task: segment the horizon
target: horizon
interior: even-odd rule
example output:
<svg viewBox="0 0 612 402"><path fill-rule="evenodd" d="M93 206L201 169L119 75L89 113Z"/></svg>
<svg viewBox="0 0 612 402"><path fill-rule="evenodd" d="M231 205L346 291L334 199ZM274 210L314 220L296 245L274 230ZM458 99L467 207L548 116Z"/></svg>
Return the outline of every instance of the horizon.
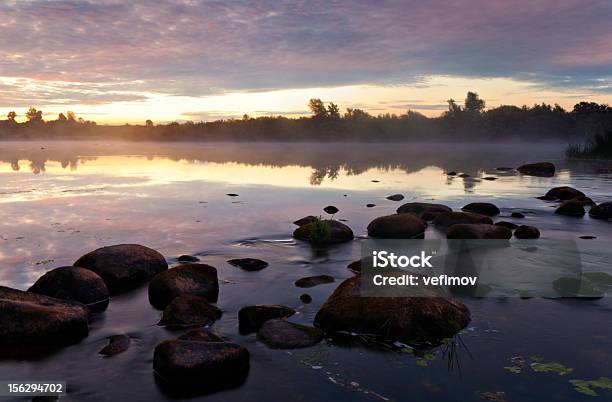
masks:
<svg viewBox="0 0 612 402"><path fill-rule="evenodd" d="M156 125L176 121L212 121L232 118L270 116L300 117L309 115L307 103L311 97L334 102L342 109L360 108L374 115L388 113L403 114L409 109L433 118L447 110L446 99L462 100L467 91L474 91L487 101L487 109L506 104L519 106L544 103L561 105L567 110L580 100L609 104L612 92L612 38L607 24L612 5L604 0L584 3L577 0L532 2L517 0L498 5L483 1L446 4L438 0L424 5L417 2L256 3L184 2L163 2L153 5L140 1L124 4L116 2L36 1L0 4L0 110L2 116L13 110L22 116L30 106L44 111L47 120L69 110L86 119L107 125L140 124L150 118ZM548 18L554 8L555 19Z"/></svg>

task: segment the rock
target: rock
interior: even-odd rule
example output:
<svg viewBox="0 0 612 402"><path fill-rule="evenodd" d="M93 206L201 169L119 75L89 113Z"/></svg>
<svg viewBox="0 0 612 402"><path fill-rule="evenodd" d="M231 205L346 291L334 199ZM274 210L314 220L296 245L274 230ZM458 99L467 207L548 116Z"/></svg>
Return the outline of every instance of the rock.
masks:
<svg viewBox="0 0 612 402"><path fill-rule="evenodd" d="M596 236L588 235L584 235L579 237L581 239L594 239L598 238Z"/></svg>
<svg viewBox="0 0 612 402"><path fill-rule="evenodd" d="M584 196L577 196L579 197L572 198L570 201L578 203L584 206L593 206L596 204L595 203L591 198Z"/></svg>
<svg viewBox="0 0 612 402"><path fill-rule="evenodd" d="M493 181L498 179L497 177L489 176L485 177L483 177L482 180Z"/></svg>
<svg viewBox="0 0 612 402"><path fill-rule="evenodd" d="M164 309L176 297L183 294L188 294L205 297L208 301L213 303L217 301L219 288L217 275L217 271L214 267L204 264L186 264L165 271L159 274L150 282L148 290L149 300L152 305L158 309Z"/></svg>
<svg viewBox="0 0 612 402"><path fill-rule="evenodd" d="M371 180L371 182L375 183L379 183L381 181L377 180Z"/></svg>
<svg viewBox="0 0 612 402"><path fill-rule="evenodd" d="M241 308L238 315L239 321L239 329L242 334L250 333L259 330L263 323L271 319L284 318L289 317L295 314L295 310L289 307L281 305L255 305Z"/></svg>
<svg viewBox="0 0 612 402"><path fill-rule="evenodd" d="M310 295L306 294L301 294L299 298L302 303L307 304L311 303L312 301L312 297Z"/></svg>
<svg viewBox="0 0 612 402"><path fill-rule="evenodd" d="M367 227L368 235L375 238L423 238L426 225L420 218L415 215L407 213L400 214L396 214L379 217L370 222Z"/></svg>
<svg viewBox="0 0 612 402"><path fill-rule="evenodd" d="M164 310L160 321L158 325L170 328L177 328L199 326L205 326L211 324L222 316L221 310L208 302L206 298L190 294L183 294L176 297Z"/></svg>
<svg viewBox="0 0 612 402"><path fill-rule="evenodd" d="M319 275L317 276L305 277L297 280L294 284L298 287L303 288L308 288L316 286L321 284L325 284L334 282L334 278L328 275Z"/></svg>
<svg viewBox="0 0 612 402"><path fill-rule="evenodd" d="M103 279L94 272L80 267L65 266L53 269L41 276L27 291L40 294L60 299L80 302L94 309L104 309L108 305L109 299L109 292Z"/></svg>
<svg viewBox="0 0 612 402"><path fill-rule="evenodd" d="M308 347L317 344L323 340L323 333L318 329L313 327L292 323L282 319L273 319L265 322L261 327L257 333L257 339L264 343L271 348L282 349L288 349Z"/></svg>
<svg viewBox="0 0 612 402"><path fill-rule="evenodd" d="M448 212L446 213L440 213L434 218L433 223L436 226L445 226L447 227L456 224L475 224L479 223L484 224L492 224L493 222L491 218L487 216L479 214L468 212Z"/></svg>
<svg viewBox="0 0 612 402"><path fill-rule="evenodd" d="M567 186L562 186L560 187L556 187L551 189L546 193L544 197L561 200L564 201L581 196L585 196L585 194L578 190L574 188Z"/></svg>
<svg viewBox="0 0 612 402"><path fill-rule="evenodd" d="M108 338L109 340L108 344L101 350L100 350L99 354L107 356L113 356L121 353L125 351L129 348L131 341L129 336L125 335L115 335Z"/></svg>
<svg viewBox="0 0 612 402"><path fill-rule="evenodd" d="M589 214L592 218L601 219L612 219L612 202L605 202L595 206L590 209Z"/></svg>
<svg viewBox="0 0 612 402"><path fill-rule="evenodd" d="M516 229L519 226L515 224L510 222L504 221L499 221L501 222L497 222L493 225L497 226L501 226L509 229L512 230Z"/></svg>
<svg viewBox="0 0 612 402"><path fill-rule="evenodd" d="M468 212L477 213L482 215L493 216L498 215L500 212L499 208L495 205L491 203L481 202L475 202L477 203L472 203L465 205L462 209L463 211Z"/></svg>
<svg viewBox="0 0 612 402"><path fill-rule="evenodd" d="M181 262L185 263L198 262L199 260L199 258L194 256L188 255L182 255L178 257L178 261Z"/></svg>
<svg viewBox="0 0 612 402"><path fill-rule="evenodd" d="M412 213L416 215L422 219L426 221L430 221L434 219L437 215L441 213L452 212L452 209L446 205L430 203L414 202L404 204L398 208L396 212L399 214L404 213Z"/></svg>
<svg viewBox="0 0 612 402"><path fill-rule="evenodd" d="M449 227L447 233L447 239L510 239L512 236L512 231L505 227L487 224L457 224Z"/></svg>
<svg viewBox="0 0 612 402"><path fill-rule="evenodd" d="M182 392L186 391L184 387L209 391L223 389L240 385L248 375L250 354L247 349L239 345L228 342L206 342L190 340L175 339L163 341L155 347L153 361L153 367L156 374L169 385L175 387Z"/></svg>
<svg viewBox="0 0 612 402"><path fill-rule="evenodd" d="M317 230L319 224L316 222L312 222L301 226L293 232L293 237L302 240L308 241L315 245L323 246L351 241L354 237L352 230L346 225L336 220L322 220L318 222L326 224L329 230L327 235L323 238L311 238L311 234L313 230Z"/></svg>
<svg viewBox="0 0 612 402"><path fill-rule="evenodd" d="M404 199L404 196L401 194L392 194L394 195L387 196L386 199L393 201L400 201Z"/></svg>
<svg viewBox="0 0 612 402"><path fill-rule="evenodd" d="M367 204L366 205L367 208L371 208L376 206L376 204L369 203Z"/></svg>
<svg viewBox="0 0 612 402"><path fill-rule="evenodd" d="M371 267L373 263L373 259L371 255L366 257L363 257L363 258L352 262L347 265L347 268L355 273L359 273L362 271L362 267L368 263Z"/></svg>
<svg viewBox="0 0 612 402"><path fill-rule="evenodd" d="M451 172L447 172L446 175L451 176L456 176L457 174L457 172L453 171L449 171Z"/></svg>
<svg viewBox="0 0 612 402"><path fill-rule="evenodd" d="M97 249L79 258L73 265L91 270L97 274L103 279L111 294L120 292L135 288L148 281L157 274L166 270L168 266L163 256L155 250L140 245L132 244L121 244Z"/></svg>
<svg viewBox="0 0 612 402"><path fill-rule="evenodd" d="M327 214L333 215L340 211L339 210L337 207L333 206L329 205L331 206L325 206L327 207L323 208L324 212L329 213Z"/></svg>
<svg viewBox="0 0 612 402"><path fill-rule="evenodd" d="M465 173L461 173L463 174L459 174L458 177L462 178L466 178L470 177L470 175Z"/></svg>
<svg viewBox="0 0 612 402"><path fill-rule="evenodd" d="M0 286L0 357L17 357L34 355L47 352L55 348L77 342L88 335L89 309L81 303L57 299L46 296Z"/></svg>
<svg viewBox="0 0 612 402"><path fill-rule="evenodd" d="M307 224L311 223L317 220L318 218L314 216L310 215L308 216L306 216L295 221L293 223L298 226L303 226Z"/></svg>
<svg viewBox="0 0 612 402"><path fill-rule="evenodd" d="M232 259L227 261L230 265L235 266L241 268L246 271L258 271L266 268L269 264L265 261L259 259L251 258L242 258L240 259Z"/></svg>
<svg viewBox="0 0 612 402"><path fill-rule="evenodd" d="M518 167L517 170L521 173L525 175L537 176L544 177L550 177L554 176L555 172L555 165L551 163L547 162L539 162L537 163L525 164Z"/></svg>
<svg viewBox="0 0 612 402"><path fill-rule="evenodd" d="M450 298L440 297L438 292L427 290L429 297L361 297L360 286L361 279L359 275L343 281L327 300L318 312L315 319L315 325L329 333L334 333L343 331L382 336L386 338L407 342L420 341L438 341L445 338L451 337L467 326L471 320L468 308L458 301Z"/></svg>
<svg viewBox="0 0 612 402"><path fill-rule="evenodd" d="M511 215L512 218L525 218L525 215L523 213L517 212L512 212Z"/></svg>
<svg viewBox="0 0 612 402"><path fill-rule="evenodd" d="M540 233L539 229L533 226L523 225L521 225L515 230L514 235L516 238L523 239L536 239L540 237Z"/></svg>
<svg viewBox="0 0 612 402"><path fill-rule="evenodd" d="M239 195L235 193L227 193L226 195L233 198L236 197L240 196Z"/></svg>
<svg viewBox="0 0 612 402"><path fill-rule="evenodd" d="M554 201L558 200L554 197L548 196L539 196L534 198L539 199L545 201Z"/></svg>
<svg viewBox="0 0 612 402"><path fill-rule="evenodd" d="M179 340L193 341L206 342L224 342L225 340L219 336L207 330L203 329L194 329L182 335L177 338Z"/></svg>
<svg viewBox="0 0 612 402"><path fill-rule="evenodd" d="M576 217L581 217L585 215L585 209L581 203L570 200L564 202L555 210L555 214Z"/></svg>

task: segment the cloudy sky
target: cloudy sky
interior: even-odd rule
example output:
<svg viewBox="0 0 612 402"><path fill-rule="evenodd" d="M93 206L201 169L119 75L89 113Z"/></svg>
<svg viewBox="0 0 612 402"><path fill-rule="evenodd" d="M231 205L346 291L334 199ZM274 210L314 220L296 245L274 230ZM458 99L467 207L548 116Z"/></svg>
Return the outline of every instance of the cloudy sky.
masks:
<svg viewBox="0 0 612 402"><path fill-rule="evenodd" d="M502 104L560 103L566 108L583 99L612 104L612 0L490 0L318 1L236 1L182 1L106 0L84 1L7 0L0 2L0 114L15 110L21 115L31 105L45 110L45 118L53 118L59 111L72 110L82 116L104 123L186 120L209 120L234 116L280 114L296 117L306 113L307 99L316 96L344 107L361 107L375 114L413 109L432 116L442 112L447 98L463 99L467 90L478 91L490 107Z"/></svg>

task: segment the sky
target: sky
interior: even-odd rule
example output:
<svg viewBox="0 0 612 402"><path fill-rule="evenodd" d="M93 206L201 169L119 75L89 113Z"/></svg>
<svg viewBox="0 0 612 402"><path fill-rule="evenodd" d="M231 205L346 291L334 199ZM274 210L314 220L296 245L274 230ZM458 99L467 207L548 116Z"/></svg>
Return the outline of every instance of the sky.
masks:
<svg viewBox="0 0 612 402"><path fill-rule="evenodd" d="M408 108L433 117L443 112L449 97L461 101L468 90L477 91L490 107L506 104L558 103L569 110L580 99L612 104L612 0L427 0L325 1L313 0L197 1L96 0L92 1L7 0L0 2L0 117L13 109L22 117L29 105L43 110L45 119L55 119L58 113L70 110L83 117L104 124L182 121L204 121L243 116L282 115L293 117L308 115L307 102L314 97L337 103L342 108L361 108L372 113L404 113Z"/></svg>

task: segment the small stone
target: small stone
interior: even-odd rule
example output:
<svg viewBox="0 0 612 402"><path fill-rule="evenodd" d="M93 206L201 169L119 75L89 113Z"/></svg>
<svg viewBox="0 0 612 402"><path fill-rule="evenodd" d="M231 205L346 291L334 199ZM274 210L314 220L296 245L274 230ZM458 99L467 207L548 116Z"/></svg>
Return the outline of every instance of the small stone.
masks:
<svg viewBox="0 0 612 402"><path fill-rule="evenodd" d="M404 199L404 196L401 194L392 194L394 195L387 196L386 199L393 201L400 201Z"/></svg>
<svg viewBox="0 0 612 402"><path fill-rule="evenodd" d="M200 260L197 257L189 255L182 255L178 257L178 261L181 262L186 262L188 263L193 262L197 262Z"/></svg>
<svg viewBox="0 0 612 402"><path fill-rule="evenodd" d="M323 208L324 212L329 213L327 214L333 215L340 211L339 210L337 207L331 205L329 206L325 206L327 207Z"/></svg>
<svg viewBox="0 0 612 402"><path fill-rule="evenodd" d="M376 206L376 204L370 203L366 204L367 209L368 208L371 208Z"/></svg>
<svg viewBox="0 0 612 402"><path fill-rule="evenodd" d="M525 218L525 215L523 213L519 212L512 212L511 215L512 218Z"/></svg>
<svg viewBox="0 0 612 402"><path fill-rule="evenodd" d="M312 301L312 297L310 295L306 294L301 294L299 298L302 303L307 304L311 303Z"/></svg>
<svg viewBox="0 0 612 402"><path fill-rule="evenodd" d="M246 271L259 271L267 267L269 264L265 261L259 259L251 258L243 258L239 259L232 259L227 261L230 265L241 268Z"/></svg>
<svg viewBox="0 0 612 402"><path fill-rule="evenodd" d="M129 336L125 335L115 335L108 338L109 340L108 344L101 350L100 350L99 354L107 356L112 356L116 355L125 351L129 348L131 341Z"/></svg>
<svg viewBox="0 0 612 402"><path fill-rule="evenodd" d="M536 227L532 226L525 225L521 225L515 230L514 235L516 238L523 239L536 239L540 237L540 232Z"/></svg>
<svg viewBox="0 0 612 402"><path fill-rule="evenodd" d="M328 275L320 275L316 276L306 277L296 280L294 284L298 287L303 288L308 288L323 284L325 284L334 282L334 278Z"/></svg>
<svg viewBox="0 0 612 402"><path fill-rule="evenodd" d="M282 349L287 349L300 348L312 346L322 341L323 337L322 331L313 327L292 323L282 319L273 319L265 322L257 333L257 338L271 348Z"/></svg>

